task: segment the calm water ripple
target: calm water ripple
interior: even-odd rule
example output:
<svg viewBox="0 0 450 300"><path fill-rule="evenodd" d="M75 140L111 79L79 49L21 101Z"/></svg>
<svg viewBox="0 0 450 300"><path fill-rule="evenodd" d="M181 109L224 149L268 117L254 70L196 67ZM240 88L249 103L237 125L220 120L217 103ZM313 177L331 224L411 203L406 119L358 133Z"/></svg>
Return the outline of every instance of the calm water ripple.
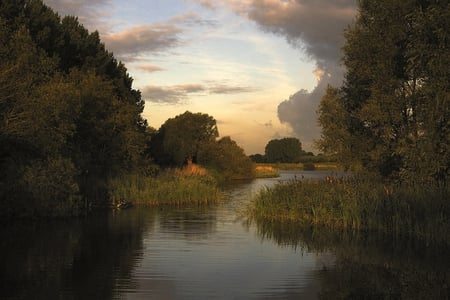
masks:
<svg viewBox="0 0 450 300"><path fill-rule="evenodd" d="M316 178L327 175L329 172L283 172L279 179L261 179L224 187L227 200L218 205L206 208L132 209L101 214L82 219L39 223L15 224L0 230L0 252L2 259L0 263L0 299L271 299L420 299L446 299L450 284L448 247L440 245L427 245L417 241L405 241L375 234L366 235L298 227L294 224L248 224L239 217L239 211L259 189L294 177Z"/></svg>

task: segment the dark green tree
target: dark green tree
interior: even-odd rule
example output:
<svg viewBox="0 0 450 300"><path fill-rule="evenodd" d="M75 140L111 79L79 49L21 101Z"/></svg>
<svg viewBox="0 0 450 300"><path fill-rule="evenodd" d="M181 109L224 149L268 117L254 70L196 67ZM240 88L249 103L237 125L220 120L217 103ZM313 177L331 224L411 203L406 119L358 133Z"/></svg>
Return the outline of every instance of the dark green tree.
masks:
<svg viewBox="0 0 450 300"><path fill-rule="evenodd" d="M301 156L303 152L302 150L300 141L296 138L283 138L281 139L274 139L269 141L265 148L265 155L267 162L278 163L298 163Z"/></svg>
<svg viewBox="0 0 450 300"><path fill-rule="evenodd" d="M218 135L218 131L215 119L207 114L197 113L192 113L186 110L186 112L173 118L167 120L153 137L150 148L150 152L157 163L164 166L181 166L189 161L196 163L199 158L199 152L202 147L210 143L214 143Z"/></svg>
<svg viewBox="0 0 450 300"><path fill-rule="evenodd" d="M100 41L97 33L90 34L74 17L67 17L61 21L58 15L38 0L0 1L0 118L0 214L9 215L27 214L58 215L77 213L80 205L86 203L95 203L99 199L108 204L108 181L121 173L136 172L143 165L146 123L141 116L144 104L139 91L132 89L132 80L123 64L117 62Z"/></svg>
<svg viewBox="0 0 450 300"><path fill-rule="evenodd" d="M223 137L217 142L205 144L200 150L198 163L217 172L222 179L227 180L248 179L254 177L253 170L253 164L249 157L247 156L242 148L238 146L236 142L229 137Z"/></svg>
<svg viewBox="0 0 450 300"><path fill-rule="evenodd" d="M378 1L359 1L359 13L355 23L345 34L347 41L344 50L344 63L347 69L344 85L339 91L329 89L319 108L319 120L323 129L319 145L322 151L336 155L341 162L347 165L359 165L366 170L388 177L415 178L444 178L449 176L450 158L448 148L449 140L450 90L449 86L450 78L448 65L450 61L449 41L450 37L450 4L446 1L394 1L380 0Z"/></svg>

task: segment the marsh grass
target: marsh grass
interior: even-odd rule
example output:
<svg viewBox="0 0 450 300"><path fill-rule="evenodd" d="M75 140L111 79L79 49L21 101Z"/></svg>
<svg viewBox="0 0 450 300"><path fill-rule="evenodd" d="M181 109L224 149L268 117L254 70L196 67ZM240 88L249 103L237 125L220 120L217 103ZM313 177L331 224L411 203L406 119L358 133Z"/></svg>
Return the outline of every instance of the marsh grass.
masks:
<svg viewBox="0 0 450 300"><path fill-rule="evenodd" d="M256 165L255 168L255 177L258 178L275 178L280 176L279 169L269 165Z"/></svg>
<svg viewBox="0 0 450 300"><path fill-rule="evenodd" d="M169 205L173 206L192 205L207 205L221 200L221 194L218 188L216 180L211 176L200 171L194 174L189 174L183 171L178 171L172 170L166 171L162 174L156 177L148 177L135 175L118 178L111 182L110 194L113 204L125 202L129 202L137 206L156 206Z"/></svg>
<svg viewBox="0 0 450 300"><path fill-rule="evenodd" d="M434 240L445 240L449 243L450 229L450 192L448 187L426 186L421 186L405 184L387 185L363 178L352 178L342 179L328 178L321 181L295 180L278 184L273 187L262 190L253 200L247 209L247 214L252 218L260 220L298 222L304 225L319 225L334 228L358 230L363 229Z"/></svg>
<svg viewBox="0 0 450 300"><path fill-rule="evenodd" d="M256 164L256 171L258 172L258 168L263 169L267 168L271 168L277 170L327 170L338 171L343 169L341 166L334 162L322 162L318 163L308 162L303 163L260 163ZM256 177L263 178L258 176L258 173L257 173Z"/></svg>

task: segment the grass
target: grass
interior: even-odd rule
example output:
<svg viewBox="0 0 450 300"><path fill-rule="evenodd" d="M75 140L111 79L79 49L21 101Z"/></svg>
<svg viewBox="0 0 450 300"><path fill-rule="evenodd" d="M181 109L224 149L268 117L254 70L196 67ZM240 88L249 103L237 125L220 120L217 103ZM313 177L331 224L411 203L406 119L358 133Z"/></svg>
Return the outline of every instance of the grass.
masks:
<svg viewBox="0 0 450 300"><path fill-rule="evenodd" d="M221 196L216 180L211 176L196 168L194 173L187 170L174 170L166 171L162 174L156 177L148 177L136 175L131 175L116 179L111 182L111 190L110 195L114 206L123 203L130 203L137 206L158 206L169 205L173 206L194 205L207 205L219 201Z"/></svg>
<svg viewBox="0 0 450 300"><path fill-rule="evenodd" d="M433 240L445 240L449 243L450 231L450 191L449 187L407 185L384 185L368 179L354 178L340 179L328 178L328 180L318 181L292 181L278 184L273 187L262 190L253 200L246 211L249 217L257 220L299 222L305 225L319 225L333 228L350 229L356 230L363 229L416 237Z"/></svg>
<svg viewBox="0 0 450 300"><path fill-rule="evenodd" d="M279 171L279 169L269 165L256 165L255 168L255 177L258 178L273 178L278 177L280 176Z"/></svg>
<svg viewBox="0 0 450 300"><path fill-rule="evenodd" d="M256 164L256 168L272 168L278 170L305 170L309 169L318 170L332 170L336 171L342 169L337 163L331 162L324 162L320 163L260 163ZM309 166L313 165L314 167L312 168Z"/></svg>

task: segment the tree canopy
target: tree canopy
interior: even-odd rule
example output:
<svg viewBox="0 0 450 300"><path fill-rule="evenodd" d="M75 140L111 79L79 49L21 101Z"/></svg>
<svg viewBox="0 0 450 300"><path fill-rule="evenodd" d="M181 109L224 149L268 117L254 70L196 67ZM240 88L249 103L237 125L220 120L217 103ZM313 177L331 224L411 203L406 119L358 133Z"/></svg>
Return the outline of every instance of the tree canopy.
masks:
<svg viewBox="0 0 450 300"><path fill-rule="evenodd" d="M158 164L167 167L179 167L191 162L200 164L218 173L220 177L226 180L232 179L253 178L253 166L251 161L245 154L243 149L238 146L236 142L229 137L224 137L217 141L219 134L215 119L207 114L199 113L192 113L186 110L186 112L173 118L167 120L152 137L149 146L151 155Z"/></svg>
<svg viewBox="0 0 450 300"><path fill-rule="evenodd" d="M164 166L181 166L189 161L197 162L199 152L201 147L209 143L215 142L215 140L219 135L215 119L207 114L197 113L192 113L186 110L186 112L173 118L168 119L160 128L152 139L150 151L156 162Z"/></svg>
<svg viewBox="0 0 450 300"><path fill-rule="evenodd" d="M291 138L274 139L268 142L265 148L265 157L267 162L278 163L298 163L303 152L302 148L301 143L297 138L289 137Z"/></svg>
<svg viewBox="0 0 450 300"><path fill-rule="evenodd" d="M229 137L224 137L214 143L210 143L206 145L200 150L199 159L199 163L219 173L222 179L227 180L248 179L253 177L253 164L250 158L245 154L243 149L234 141Z"/></svg>
<svg viewBox="0 0 450 300"><path fill-rule="evenodd" d="M347 70L343 87L338 89L329 87L319 107L319 121L323 129L321 138L318 144L320 149L326 153L335 155L340 162L349 167L359 167L385 177L410 178L424 180L434 179L440 181L448 178L450 170L450 153L449 149L450 133L450 51L449 47L450 35L450 4L446 1L423 1L378 0L374 1L359 1L359 13L355 22L345 33L346 41L343 60Z"/></svg>
<svg viewBox="0 0 450 300"><path fill-rule="evenodd" d="M0 114L0 214L43 214L58 215L75 213L82 204L95 205L107 200L107 185L110 178L121 172L126 172L139 167L144 149L146 123L141 116L144 103L139 92L132 88L132 80L123 64L119 63L100 41L98 32L90 33L73 17L61 18L39 0L5 0L0 3Z"/></svg>

